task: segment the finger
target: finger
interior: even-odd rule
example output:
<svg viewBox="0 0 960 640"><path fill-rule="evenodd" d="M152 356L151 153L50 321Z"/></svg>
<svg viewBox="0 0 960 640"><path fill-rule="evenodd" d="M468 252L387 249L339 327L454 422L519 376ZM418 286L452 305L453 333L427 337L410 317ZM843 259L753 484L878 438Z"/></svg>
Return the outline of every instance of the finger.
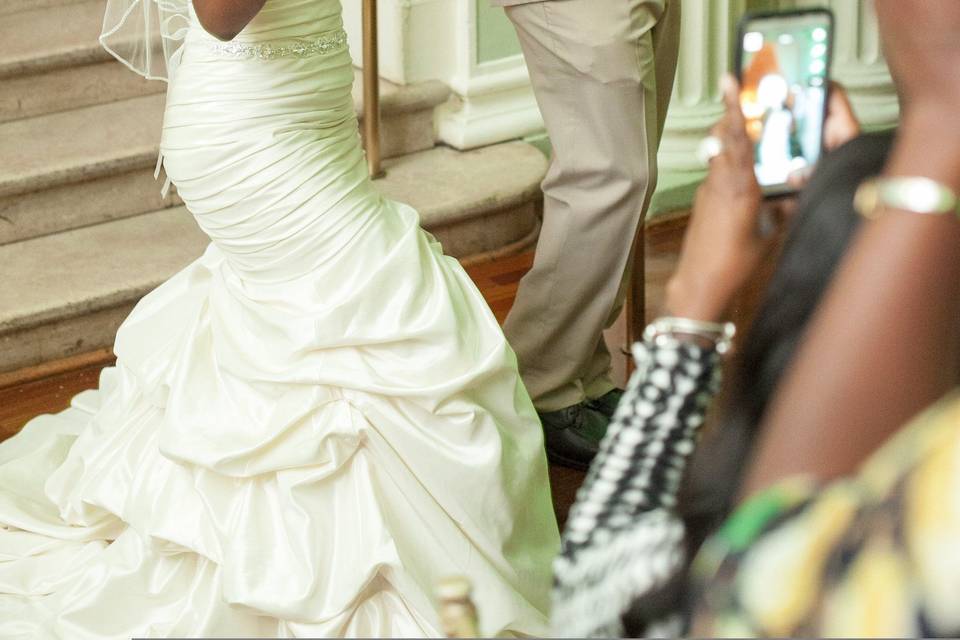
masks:
<svg viewBox="0 0 960 640"><path fill-rule="evenodd" d="M776 219L777 223L782 226L785 222L789 221L796 213L798 209L799 198L795 195L789 195L775 198L769 201L769 206L772 214Z"/></svg>
<svg viewBox="0 0 960 640"><path fill-rule="evenodd" d="M733 74L725 73L721 80L721 87L722 97L725 109L724 116L718 124L723 130L715 135L722 136L726 148L736 151L737 157L741 159L752 154L752 144L746 129L746 120L743 114L740 98L740 86Z"/></svg>
<svg viewBox="0 0 960 640"><path fill-rule="evenodd" d="M745 121L741 118L725 116L717 126L715 135L720 139L725 153L736 163L752 166L753 162L753 144L747 133Z"/></svg>
<svg viewBox="0 0 960 640"><path fill-rule="evenodd" d="M739 106L732 108L730 107L725 94L723 95L724 113L711 130L711 134L724 142L725 148L730 141L730 139L737 126L736 120L737 114L740 110Z"/></svg>
<svg viewBox="0 0 960 640"><path fill-rule="evenodd" d="M722 156L730 159L730 164L734 166L753 167L753 145L746 130L746 122L742 112L740 101L740 91L739 84L731 74L725 74L721 80L721 87L722 99L725 110L723 116L710 130L710 135L718 139L721 144L721 152L718 157Z"/></svg>
<svg viewBox="0 0 960 640"><path fill-rule="evenodd" d="M725 110L725 115L730 117L732 123L743 123L745 120L740 101L740 86L738 80L729 72L722 75L720 84Z"/></svg>
<svg viewBox="0 0 960 640"><path fill-rule="evenodd" d="M846 92L841 85L831 81L828 100L827 117L825 125L824 145L828 151L832 151L860 134L860 124L855 114Z"/></svg>
<svg viewBox="0 0 960 640"><path fill-rule="evenodd" d="M711 127L709 131L709 135L714 137L721 138L724 134L725 129L724 122L726 121L722 118Z"/></svg>
<svg viewBox="0 0 960 640"><path fill-rule="evenodd" d="M809 181L813 173L813 167L804 167L804 168L791 172L787 178L788 185L793 188L799 190L803 188Z"/></svg>
<svg viewBox="0 0 960 640"><path fill-rule="evenodd" d="M722 99L728 112L733 111L742 114L740 107L740 89L739 84L735 77L730 73L724 73L721 78L720 85L722 95Z"/></svg>
<svg viewBox="0 0 960 640"><path fill-rule="evenodd" d="M848 95L844 87L835 81L831 81L829 89L828 104L828 116L839 118L845 122L851 123L859 127L859 121L856 116Z"/></svg>
<svg viewBox="0 0 960 640"><path fill-rule="evenodd" d="M779 219L774 209L767 207L760 207L755 219L755 230L758 237L764 240L768 240L774 237L777 233L779 229Z"/></svg>
<svg viewBox="0 0 960 640"><path fill-rule="evenodd" d="M715 136L722 141L725 149L729 149L731 145L735 145L739 143L738 138L742 137L747 138L746 134L745 123L736 115L741 111L738 106L732 110L728 109L711 130L711 135Z"/></svg>
<svg viewBox="0 0 960 640"><path fill-rule="evenodd" d="M703 158L710 167L710 172L727 175L728 179L741 172L747 172L753 175L753 147L742 128L738 134L735 126L730 123L728 119L724 118L710 129L710 134L719 144L719 152L712 155L708 158Z"/></svg>

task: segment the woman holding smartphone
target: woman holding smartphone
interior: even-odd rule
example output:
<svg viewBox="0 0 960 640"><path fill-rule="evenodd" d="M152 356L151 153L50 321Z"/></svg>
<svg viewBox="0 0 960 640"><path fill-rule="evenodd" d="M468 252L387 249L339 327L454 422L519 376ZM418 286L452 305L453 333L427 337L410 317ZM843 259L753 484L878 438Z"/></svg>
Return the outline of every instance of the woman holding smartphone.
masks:
<svg viewBox="0 0 960 640"><path fill-rule="evenodd" d="M653 325L638 348L638 370L570 517L556 569L554 627L576 635L616 635L626 628L639 635L906 637L956 635L960 622L955 603L959 562L960 514L955 498L960 465L960 263L960 79L955 72L960 62L960 5L950 0L877 0L885 50L903 102L900 135L879 181L859 187L858 209L867 219L828 291L763 422L759 450L746 483L748 498L686 570L684 531L675 510L679 487L716 383L720 354L729 343L729 331L719 322L764 248L755 231L760 202L736 86L727 81L727 114L714 133L724 143L698 196L680 264L669 290L667 308L672 317Z"/></svg>

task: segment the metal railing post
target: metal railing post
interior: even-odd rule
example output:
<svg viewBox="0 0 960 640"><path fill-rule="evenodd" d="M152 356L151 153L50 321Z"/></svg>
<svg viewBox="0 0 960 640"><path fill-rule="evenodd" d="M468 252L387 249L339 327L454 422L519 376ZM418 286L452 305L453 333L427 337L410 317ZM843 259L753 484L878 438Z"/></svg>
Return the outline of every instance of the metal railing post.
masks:
<svg viewBox="0 0 960 640"><path fill-rule="evenodd" d="M363 34L363 130L367 161L370 175L375 178L383 176L380 126L381 122L379 84L379 62L377 8L377 0L363 0L362 14Z"/></svg>

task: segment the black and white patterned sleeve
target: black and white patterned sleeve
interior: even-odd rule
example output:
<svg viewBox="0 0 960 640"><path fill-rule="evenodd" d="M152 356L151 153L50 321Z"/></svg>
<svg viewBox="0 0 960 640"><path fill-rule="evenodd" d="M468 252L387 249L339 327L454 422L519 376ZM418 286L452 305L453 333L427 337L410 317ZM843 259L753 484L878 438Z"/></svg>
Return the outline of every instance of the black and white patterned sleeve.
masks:
<svg viewBox="0 0 960 640"><path fill-rule="evenodd" d="M637 367L569 515L555 569L555 580L552 625L558 637L623 637L622 617L639 599L653 595L674 580L685 565L684 527L674 508L686 465L694 450L699 429L719 385L720 372L718 351L675 339L664 344L646 340L633 346ZM668 610L643 623L646 634L680 632Z"/></svg>

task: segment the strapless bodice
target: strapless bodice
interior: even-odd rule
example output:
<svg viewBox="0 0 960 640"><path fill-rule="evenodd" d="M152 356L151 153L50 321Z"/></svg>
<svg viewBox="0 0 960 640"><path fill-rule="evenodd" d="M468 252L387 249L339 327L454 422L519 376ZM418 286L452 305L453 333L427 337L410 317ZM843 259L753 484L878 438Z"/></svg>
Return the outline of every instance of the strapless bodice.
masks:
<svg viewBox="0 0 960 640"><path fill-rule="evenodd" d="M351 92L355 73L346 43L338 0L269 0L263 9L232 42L223 43L204 31L194 12L182 59L169 89L161 147L167 173L202 228L225 254L230 265L248 280L266 281L287 280L312 272L316 265L340 253L371 224L369 211L379 211L379 195L369 184ZM416 216L403 209L404 226L417 225ZM382 223L397 224L397 216L377 215Z"/></svg>

